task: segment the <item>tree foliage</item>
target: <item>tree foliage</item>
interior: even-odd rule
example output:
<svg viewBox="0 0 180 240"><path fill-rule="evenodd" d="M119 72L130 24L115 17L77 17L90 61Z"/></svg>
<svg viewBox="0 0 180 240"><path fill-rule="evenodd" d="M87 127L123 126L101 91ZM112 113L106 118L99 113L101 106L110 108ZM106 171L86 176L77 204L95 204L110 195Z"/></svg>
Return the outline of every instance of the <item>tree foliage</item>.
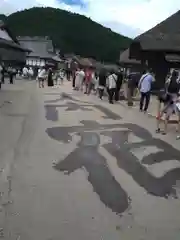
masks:
<svg viewBox="0 0 180 240"><path fill-rule="evenodd" d="M119 59L119 54L121 50L127 48L131 41L128 37L125 37L116 33L84 16L59 9L51 8L32 8L30 9L14 13L8 16L6 21L14 33L18 36L49 36L53 41L56 47L60 49L65 53L73 53L78 54L85 57L91 57L97 60L114 62Z"/></svg>

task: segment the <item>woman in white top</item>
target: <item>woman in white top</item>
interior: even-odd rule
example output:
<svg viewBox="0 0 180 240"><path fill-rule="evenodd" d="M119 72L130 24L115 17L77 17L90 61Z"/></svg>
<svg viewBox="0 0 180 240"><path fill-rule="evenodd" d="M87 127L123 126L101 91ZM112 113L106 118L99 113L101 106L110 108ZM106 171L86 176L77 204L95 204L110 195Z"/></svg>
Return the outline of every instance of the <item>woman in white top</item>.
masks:
<svg viewBox="0 0 180 240"><path fill-rule="evenodd" d="M77 90L81 90L82 92L83 88L83 82L85 75L84 71L82 70L84 69L78 69L76 73L75 84L75 89Z"/></svg>
<svg viewBox="0 0 180 240"><path fill-rule="evenodd" d="M112 104L113 104L113 100L115 93L116 88L117 76L114 72L115 71L111 71L109 76L107 77L106 84L109 97L109 103Z"/></svg>
<svg viewBox="0 0 180 240"><path fill-rule="evenodd" d="M31 67L28 71L29 77L32 78L33 78L34 74L34 72L32 68Z"/></svg>
<svg viewBox="0 0 180 240"><path fill-rule="evenodd" d="M39 72L38 74L39 88L41 88L41 85L44 89L44 82L47 75L45 68L43 67Z"/></svg>
<svg viewBox="0 0 180 240"><path fill-rule="evenodd" d="M28 69L29 68L25 67L23 69L23 77L26 78L28 77Z"/></svg>

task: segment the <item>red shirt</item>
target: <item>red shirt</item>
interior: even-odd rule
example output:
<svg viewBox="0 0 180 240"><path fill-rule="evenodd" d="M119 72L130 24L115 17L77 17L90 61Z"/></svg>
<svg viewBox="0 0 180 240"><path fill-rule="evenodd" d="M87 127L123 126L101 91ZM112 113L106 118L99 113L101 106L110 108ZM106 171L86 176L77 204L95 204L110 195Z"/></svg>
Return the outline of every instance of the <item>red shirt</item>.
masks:
<svg viewBox="0 0 180 240"><path fill-rule="evenodd" d="M88 70L85 72L85 78L86 82L90 82L92 78L92 71Z"/></svg>

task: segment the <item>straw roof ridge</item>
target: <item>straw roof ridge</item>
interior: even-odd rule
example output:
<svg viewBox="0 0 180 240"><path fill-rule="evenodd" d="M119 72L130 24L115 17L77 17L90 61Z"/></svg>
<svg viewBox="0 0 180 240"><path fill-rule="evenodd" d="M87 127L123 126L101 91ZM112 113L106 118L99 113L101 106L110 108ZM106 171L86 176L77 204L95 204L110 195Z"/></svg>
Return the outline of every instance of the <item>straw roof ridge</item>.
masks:
<svg viewBox="0 0 180 240"><path fill-rule="evenodd" d="M120 54L120 61L119 59L120 64L138 65L142 63L141 62L140 60L132 59L129 58L130 51L129 48L125 50L125 51Z"/></svg>
<svg viewBox="0 0 180 240"><path fill-rule="evenodd" d="M163 50L176 51L180 51L180 11L177 11L177 12L166 19L151 29L138 36L134 39L134 42L140 42L141 48L144 50Z"/></svg>
<svg viewBox="0 0 180 240"><path fill-rule="evenodd" d="M26 48L31 50L31 53L28 55L31 57L33 57L48 58L46 59L54 57L56 54L53 52L54 50L53 44L51 39L47 37L31 37L25 36L27 37L18 37L18 39L21 45L22 46Z"/></svg>
<svg viewBox="0 0 180 240"><path fill-rule="evenodd" d="M0 29L4 31L9 35L10 39L11 40L3 39L5 38L0 38L0 45L3 47L7 47L7 46L11 48L17 49L24 52L28 52L29 50L20 45L19 41L18 40L15 35L11 32L10 28L1 20L0 21Z"/></svg>

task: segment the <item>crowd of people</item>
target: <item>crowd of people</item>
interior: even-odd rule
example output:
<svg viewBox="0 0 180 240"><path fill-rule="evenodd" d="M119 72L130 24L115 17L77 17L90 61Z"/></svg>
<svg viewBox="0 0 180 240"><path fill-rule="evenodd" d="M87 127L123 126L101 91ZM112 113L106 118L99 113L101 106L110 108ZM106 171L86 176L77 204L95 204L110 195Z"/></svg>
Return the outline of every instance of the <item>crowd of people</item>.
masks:
<svg viewBox="0 0 180 240"><path fill-rule="evenodd" d="M47 69L44 67L38 69L37 77L36 78L39 84L39 88L44 88L45 81L47 80L47 86L52 87L58 87L61 83L62 85L65 77L65 70L63 69L58 70L54 70L51 68Z"/></svg>
<svg viewBox="0 0 180 240"><path fill-rule="evenodd" d="M125 75L121 69L117 70L111 70L101 69L100 71L96 71L93 67L85 68L79 67L76 71L68 72L64 69L54 70L51 68L42 67L38 69L36 78L40 88L45 86L45 81L47 81L47 86L52 87L56 87L62 85L65 78L68 80L72 79L72 84L73 90L82 92L88 95L94 92L102 100L105 93L108 95L108 99L110 104L125 98L123 91L123 95L121 89L125 82L126 84L126 95L128 106L133 106L133 97L137 92L140 94L139 111L146 113L148 110L152 93L153 83L156 82L155 76L151 70L147 70L142 73L136 72L132 72ZM163 88L158 91L157 97L158 101L157 116L157 126L156 133L167 134L168 125L170 118L174 113L177 117L177 139L180 139L180 75L178 70L172 69L167 77ZM18 72L9 66L6 70L3 65L0 65L0 75L1 83L4 83L5 73L8 74L10 83L13 84L13 78ZM25 78L33 78L35 74L32 68L24 67L21 72L21 76ZM165 123L163 127L161 126L161 122ZM164 117L163 122L161 117Z"/></svg>
<svg viewBox="0 0 180 240"><path fill-rule="evenodd" d="M33 78L35 73L34 72L33 68L31 67L29 67L25 66L22 70L22 74L21 74L23 78L30 79L32 79Z"/></svg>
<svg viewBox="0 0 180 240"><path fill-rule="evenodd" d="M98 93L99 98L102 100L105 92L106 91L108 95L109 103L112 104L116 101L120 101L120 91L122 86L125 81L127 86L127 91L128 105L133 105L128 103L130 103L133 95L137 92L140 94L139 111L145 113L148 111L150 100L152 93L152 87L156 80L154 75L151 70L147 69L141 74L132 72L125 76L121 70L117 71L111 70L107 72L104 68L98 73L91 68L85 70L79 67L73 76L73 89L77 91L84 91L84 93L89 95L93 90L96 95ZM180 139L180 79L179 71L174 69L173 69L168 76L162 89L159 90L157 95L158 99L157 120L157 126L156 133L160 133L166 136L169 121L171 116L174 114L177 116L177 139ZM160 127L162 122L164 122L164 126ZM162 121L162 117L164 117L164 121Z"/></svg>
<svg viewBox="0 0 180 240"><path fill-rule="evenodd" d="M9 83L12 84L14 83L14 78L17 73L17 70L13 67L10 66L6 67L5 66L2 62L0 65L0 88L1 90L1 85L5 83L5 77L8 77L9 79Z"/></svg>
<svg viewBox="0 0 180 240"><path fill-rule="evenodd" d="M98 72L97 72L92 68L90 67L85 70L82 68L78 68L76 72L74 73L73 78L73 89L79 91L83 91L84 89L84 94L88 94L89 95L93 90L96 95L98 93L99 97L102 101L103 98L104 92L106 89L109 97L109 103L112 104L114 103L114 100L117 101L119 100L121 86L123 82L123 72L121 71L116 71L112 70L108 72L104 69L102 69Z"/></svg>

